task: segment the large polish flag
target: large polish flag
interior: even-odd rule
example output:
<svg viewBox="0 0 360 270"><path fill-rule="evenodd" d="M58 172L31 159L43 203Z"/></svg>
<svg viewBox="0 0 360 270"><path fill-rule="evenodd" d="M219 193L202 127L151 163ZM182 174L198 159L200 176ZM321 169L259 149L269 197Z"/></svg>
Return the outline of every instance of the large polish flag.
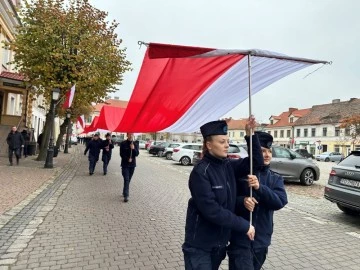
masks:
<svg viewBox="0 0 360 270"><path fill-rule="evenodd" d="M74 98L75 90L75 85L74 85L66 92L65 97L65 101L63 105L63 108L66 109L70 108Z"/></svg>
<svg viewBox="0 0 360 270"><path fill-rule="evenodd" d="M221 50L217 49L150 43L147 49L137 81L125 112L120 123L114 131L123 132L154 132L158 131L177 132L191 132L198 131L200 126L209 121L218 119L242 102L248 98L249 80L248 63L249 57L251 64L251 95L256 93L273 83L290 74L314 64L327 63L323 61L291 57L278 53L260 50Z"/></svg>
<svg viewBox="0 0 360 270"><path fill-rule="evenodd" d="M96 124L94 127L98 129L105 130L113 132L118 126L121 121L126 109L124 108L106 105L104 105L101 110Z"/></svg>

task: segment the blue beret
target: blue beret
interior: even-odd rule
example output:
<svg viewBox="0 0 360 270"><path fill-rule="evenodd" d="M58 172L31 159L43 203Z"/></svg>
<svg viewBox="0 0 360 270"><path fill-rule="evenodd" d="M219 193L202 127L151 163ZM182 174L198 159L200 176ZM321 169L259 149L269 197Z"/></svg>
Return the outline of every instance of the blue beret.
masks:
<svg viewBox="0 0 360 270"><path fill-rule="evenodd" d="M261 147L267 148L270 149L272 145L273 141L273 136L266 132L256 131L255 130L255 135L256 133L258 137L260 142Z"/></svg>
<svg viewBox="0 0 360 270"><path fill-rule="evenodd" d="M216 135L227 135L228 127L226 121L222 120L217 120L219 121L215 121L209 122L200 127L200 130L203 136L203 138L206 138L207 136Z"/></svg>

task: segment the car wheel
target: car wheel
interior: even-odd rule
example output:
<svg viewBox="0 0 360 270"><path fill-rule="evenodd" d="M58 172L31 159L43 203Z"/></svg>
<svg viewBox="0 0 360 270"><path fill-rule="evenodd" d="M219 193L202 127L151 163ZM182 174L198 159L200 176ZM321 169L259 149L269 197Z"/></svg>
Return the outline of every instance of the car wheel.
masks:
<svg viewBox="0 0 360 270"><path fill-rule="evenodd" d="M171 160L172 158L172 153L171 152L167 152L166 155L165 155L167 160Z"/></svg>
<svg viewBox="0 0 360 270"><path fill-rule="evenodd" d="M315 177L314 171L312 169L306 168L302 173L300 177L300 181L302 185L309 186L311 186L313 184Z"/></svg>
<svg viewBox="0 0 360 270"><path fill-rule="evenodd" d="M180 163L185 166L189 165L191 161L189 157L185 156L181 158Z"/></svg>
<svg viewBox="0 0 360 270"><path fill-rule="evenodd" d="M360 214L360 212L346 207L341 205L337 203L338 208L346 214L349 215L356 216Z"/></svg>
<svg viewBox="0 0 360 270"><path fill-rule="evenodd" d="M329 162L331 160L329 158L325 158L325 162Z"/></svg>
<svg viewBox="0 0 360 270"><path fill-rule="evenodd" d="M160 157L164 156L163 155L163 151L160 150L160 152L159 150L157 156Z"/></svg>

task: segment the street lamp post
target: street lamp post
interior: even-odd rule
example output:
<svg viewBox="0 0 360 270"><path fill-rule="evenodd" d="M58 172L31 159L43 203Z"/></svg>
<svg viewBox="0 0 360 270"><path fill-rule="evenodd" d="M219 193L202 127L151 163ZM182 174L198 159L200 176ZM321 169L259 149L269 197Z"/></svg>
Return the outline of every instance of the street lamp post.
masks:
<svg viewBox="0 0 360 270"><path fill-rule="evenodd" d="M71 125L71 121L70 116L71 118L71 113L69 112L67 112L66 117L68 121L67 130L66 136L65 145L64 153L68 153L69 143L69 136Z"/></svg>
<svg viewBox="0 0 360 270"><path fill-rule="evenodd" d="M55 103L59 98L60 93L60 89L56 88L52 90L52 98L50 106L50 137L47 154L45 163L44 167L47 168L53 168L54 145L53 141L54 139L54 129L55 109Z"/></svg>

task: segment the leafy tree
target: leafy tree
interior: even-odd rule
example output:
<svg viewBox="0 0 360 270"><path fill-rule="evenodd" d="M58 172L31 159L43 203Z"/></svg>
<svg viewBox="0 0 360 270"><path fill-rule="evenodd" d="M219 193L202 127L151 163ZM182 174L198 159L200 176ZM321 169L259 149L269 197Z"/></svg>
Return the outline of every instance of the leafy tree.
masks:
<svg viewBox="0 0 360 270"><path fill-rule="evenodd" d="M126 60L126 48L120 48L122 41L115 32L118 23L114 21L110 23L106 21L107 13L99 10L89 4L89 0L27 0L19 12L22 19L22 24L18 29L18 34L15 41L10 44L15 52L14 61L16 68L28 78L28 83L36 89L36 95L44 95L47 107L51 101L51 92L53 88L60 88L62 97L70 87L76 83L76 90L73 105L73 115L76 119L74 108L84 108L94 102L102 101L109 93L115 91L115 85L121 84L124 72L130 70L130 62ZM49 140L51 116L48 112L46 119L43 143L37 160L44 160L46 156L46 147ZM62 118L65 112L61 108L61 101L55 112ZM84 114L84 112L76 111L76 113Z"/></svg>
<svg viewBox="0 0 360 270"><path fill-rule="evenodd" d="M352 139L353 147L355 146L353 145L359 141L360 133L360 115L355 115L342 119L340 127L342 128L346 128L350 129L350 135Z"/></svg>

